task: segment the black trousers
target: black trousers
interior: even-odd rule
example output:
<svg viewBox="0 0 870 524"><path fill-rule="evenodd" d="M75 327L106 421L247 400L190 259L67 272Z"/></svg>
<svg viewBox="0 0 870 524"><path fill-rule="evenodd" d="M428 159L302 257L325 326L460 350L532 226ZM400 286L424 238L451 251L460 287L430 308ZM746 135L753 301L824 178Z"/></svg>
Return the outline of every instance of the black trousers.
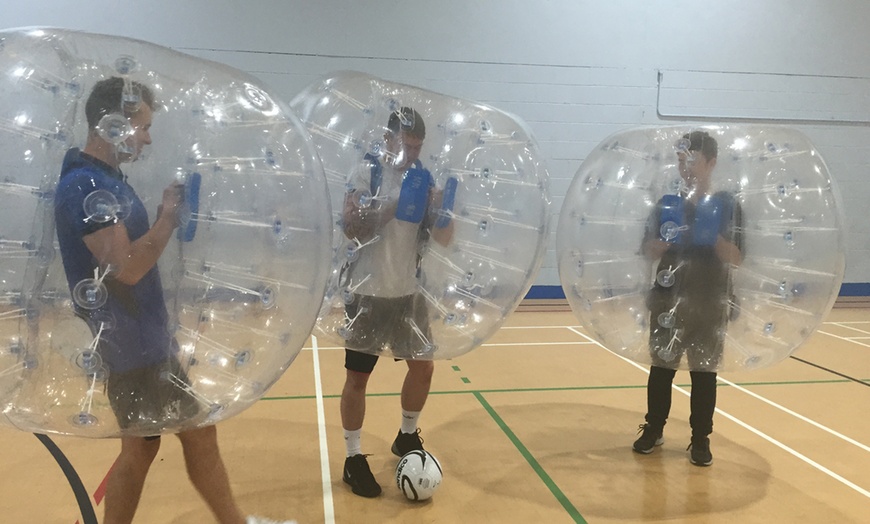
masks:
<svg viewBox="0 0 870 524"><path fill-rule="evenodd" d="M717 374L713 372L691 371L691 395L690 406L691 410L690 423L693 438L702 438L712 433L713 419L716 403ZM647 400L648 410L645 418L647 423L653 427L663 427L667 420L671 406L672 385L676 370L652 366L650 371L647 388Z"/></svg>

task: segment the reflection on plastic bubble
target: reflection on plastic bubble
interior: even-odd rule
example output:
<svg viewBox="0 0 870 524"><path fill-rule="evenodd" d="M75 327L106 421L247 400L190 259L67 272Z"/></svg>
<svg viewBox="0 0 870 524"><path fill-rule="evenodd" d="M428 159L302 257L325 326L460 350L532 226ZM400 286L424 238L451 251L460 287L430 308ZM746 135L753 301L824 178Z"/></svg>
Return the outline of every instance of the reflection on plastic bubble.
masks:
<svg viewBox="0 0 870 524"><path fill-rule="evenodd" d="M117 145L126 140L133 134L133 129L128 119L121 114L113 113L103 117L98 124L97 131L104 140L112 144Z"/></svg>
<svg viewBox="0 0 870 524"><path fill-rule="evenodd" d="M148 435L200 427L237 414L255 402L297 356L316 320L330 270L332 221L327 182L311 139L293 112L253 78L240 71L138 40L53 29L0 31L0 171L5 174L0 209L2 296L19 322L9 322L8 340L16 340L0 361L0 402L6 423L25 430L97 437ZM156 266L141 268L127 252L81 252L82 238L94 239L126 231L131 244L167 215L164 206L184 194L171 219L174 227ZM166 405L128 413L114 396L123 396L131 375L152 377L130 391L172 399ZM98 86L92 102L100 110L86 116L85 108Z"/></svg>
<svg viewBox="0 0 870 524"><path fill-rule="evenodd" d="M329 177L335 228L332 276L317 326L325 337L341 336L340 343L362 352L418 359L448 359L469 352L491 335L526 294L541 262L547 234L548 180L536 144L522 121L488 106L353 72L343 72L311 85L291 103L311 132ZM377 324L372 319L399 317L412 322ZM360 313L370 307L371 315Z"/></svg>
<svg viewBox="0 0 870 524"><path fill-rule="evenodd" d="M669 269L665 269L658 272L656 276L656 282L661 286L666 288L673 286L676 281L675 274L673 270Z"/></svg>
<svg viewBox="0 0 870 524"><path fill-rule="evenodd" d="M361 208L367 208L371 206L373 199L371 192L367 190L362 190L360 191L356 191L352 193L352 197L355 205Z"/></svg>
<svg viewBox="0 0 870 524"><path fill-rule="evenodd" d="M658 317L658 324L662 327L669 329L674 327L676 320L674 313L669 311L670 312L661 313Z"/></svg>
<svg viewBox="0 0 870 524"><path fill-rule="evenodd" d="M78 282L73 289L73 300L78 307L90 310L98 309L105 305L108 298L108 292L105 286L101 281L94 279L86 279Z"/></svg>
<svg viewBox="0 0 870 524"><path fill-rule="evenodd" d="M115 195L106 190L97 190L90 193L84 198L83 207L85 212L86 220L98 223L104 223L114 221L118 216L118 212L122 209Z"/></svg>
<svg viewBox="0 0 870 524"><path fill-rule="evenodd" d="M98 418L90 413L84 412L80 412L71 417L70 422L73 427L85 427L96 426L98 423Z"/></svg>
<svg viewBox="0 0 870 524"><path fill-rule="evenodd" d="M557 239L560 280L578 320L608 349L637 362L707 371L751 369L773 365L789 356L803 343L832 307L843 278L844 264L842 201L821 157L806 137L786 127L737 126L679 127L632 129L610 137L586 157L569 189L560 214Z"/></svg>
<svg viewBox="0 0 870 524"><path fill-rule="evenodd" d="M76 354L74 362L76 366L87 372L94 372L102 367L102 359L96 351L88 350L84 350Z"/></svg>
<svg viewBox="0 0 870 524"><path fill-rule="evenodd" d="M115 60L114 64L116 72L121 75L128 75L137 72L139 69L139 64L134 57L126 55L122 55Z"/></svg>
<svg viewBox="0 0 870 524"><path fill-rule="evenodd" d="M679 231L679 226L675 222L670 221L663 223L660 229L660 234L663 240L668 241L674 240L677 236Z"/></svg>

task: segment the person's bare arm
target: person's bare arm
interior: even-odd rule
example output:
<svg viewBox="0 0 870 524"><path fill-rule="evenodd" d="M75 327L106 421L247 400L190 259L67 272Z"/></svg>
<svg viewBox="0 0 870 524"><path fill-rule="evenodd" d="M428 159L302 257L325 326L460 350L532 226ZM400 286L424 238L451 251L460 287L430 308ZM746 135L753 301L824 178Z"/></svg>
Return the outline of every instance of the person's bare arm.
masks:
<svg viewBox="0 0 870 524"><path fill-rule="evenodd" d="M743 256L737 245L730 241L725 239L722 235L719 235L716 242L714 249L717 256L723 262L736 266L741 265Z"/></svg>
<svg viewBox="0 0 870 524"><path fill-rule="evenodd" d="M354 200L352 191L345 195L342 218L343 230L346 237L364 242L372 238L377 230L395 217L397 206L397 201L376 201L367 207L360 207Z"/></svg>
<svg viewBox="0 0 870 524"><path fill-rule="evenodd" d="M455 221L451 219L447 225L443 227L436 227L443 200L443 190L431 190L429 196L429 209L433 210L428 214L426 227L429 227L431 238L441 245L446 247L451 242L454 232L454 227Z"/></svg>
<svg viewBox="0 0 870 524"><path fill-rule="evenodd" d="M162 203L159 210L157 219L148 232L131 243L127 229L122 222L87 235L83 239L85 244L97 260L101 267L111 269L111 277L124 284L135 285L157 262L167 245L177 224L177 211L183 191L183 185L173 184L164 190Z"/></svg>
<svg viewBox="0 0 870 524"><path fill-rule="evenodd" d="M642 254L647 258L651 260L659 260L669 248L673 245L658 238L651 238L642 244Z"/></svg>

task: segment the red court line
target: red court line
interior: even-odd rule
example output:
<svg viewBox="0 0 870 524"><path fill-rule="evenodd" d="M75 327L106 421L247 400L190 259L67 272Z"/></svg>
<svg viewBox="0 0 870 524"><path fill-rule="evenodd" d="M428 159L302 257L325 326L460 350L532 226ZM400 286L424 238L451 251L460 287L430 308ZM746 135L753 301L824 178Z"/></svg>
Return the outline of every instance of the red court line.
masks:
<svg viewBox="0 0 870 524"><path fill-rule="evenodd" d="M98 487L94 493L93 496L96 506L100 505L105 496L107 481L108 478L114 468L117 460L109 469ZM80 522L77 518L75 524L80 524Z"/></svg>
<svg viewBox="0 0 870 524"><path fill-rule="evenodd" d="M117 461L117 459L107 472L97 489L93 495L95 503L99 506L105 495L107 480L109 476L113 470Z"/></svg>

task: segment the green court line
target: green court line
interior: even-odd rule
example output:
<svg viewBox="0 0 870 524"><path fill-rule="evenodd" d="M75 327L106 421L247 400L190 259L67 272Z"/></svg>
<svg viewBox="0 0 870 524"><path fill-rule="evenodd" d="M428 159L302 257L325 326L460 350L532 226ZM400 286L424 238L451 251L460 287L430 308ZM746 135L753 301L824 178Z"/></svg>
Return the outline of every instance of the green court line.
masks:
<svg viewBox="0 0 870 524"><path fill-rule="evenodd" d="M470 383L470 379L469 379L466 377L461 377L462 382L467 384Z"/></svg>
<svg viewBox="0 0 870 524"><path fill-rule="evenodd" d="M569 391L600 390L639 389L646 388L646 383L636 385L581 386L541 388L513 388L495 389L461 390L430 391L430 395L445 395L479 393L511 393L534 392ZM798 381L780 381L748 382L734 383L739 386L769 386L827 384L850 383L854 381L842 379L832 379L830 380ZM317 398L313 395L299 395L297 396L286 396L264 397L260 400L308 400ZM401 393L366 393L371 397L388 397L397 396ZM340 395L324 395L323 398L340 398ZM677 384L678 387L691 387L689 382L684 384ZM727 384L719 384L719 387L731 387Z"/></svg>
<svg viewBox="0 0 870 524"><path fill-rule="evenodd" d="M480 392L474 392L474 395L491 417L507 436L521 454L538 475L550 491L573 519L575 523L579 523L586 524L586 521L580 513L573 505L543 468L515 434L498 414L495 410L484 398Z"/></svg>
<svg viewBox="0 0 870 524"><path fill-rule="evenodd" d="M459 366L454 365L453 367L452 365L452 368L453 370L459 372L457 371L461 371L460 370Z"/></svg>

